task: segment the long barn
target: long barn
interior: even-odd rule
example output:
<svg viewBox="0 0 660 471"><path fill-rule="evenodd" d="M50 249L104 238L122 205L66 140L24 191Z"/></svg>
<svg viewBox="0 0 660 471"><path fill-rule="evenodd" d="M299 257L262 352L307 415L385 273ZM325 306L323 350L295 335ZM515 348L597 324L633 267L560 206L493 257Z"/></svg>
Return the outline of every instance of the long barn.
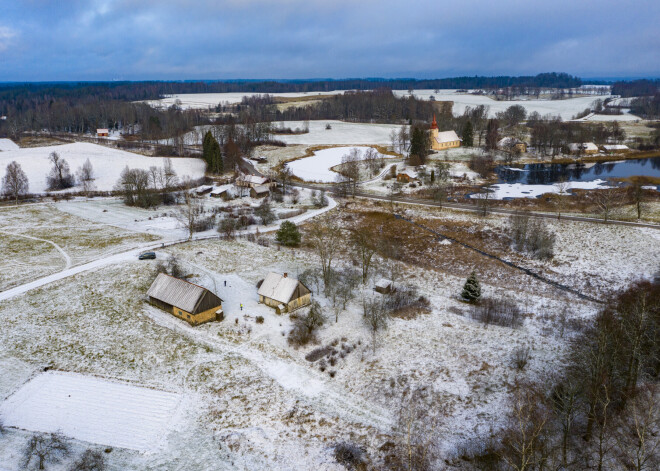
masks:
<svg viewBox="0 0 660 471"><path fill-rule="evenodd" d="M205 288L160 272L147 292L147 296L152 304L195 326L203 323L215 320L223 320L222 299Z"/></svg>

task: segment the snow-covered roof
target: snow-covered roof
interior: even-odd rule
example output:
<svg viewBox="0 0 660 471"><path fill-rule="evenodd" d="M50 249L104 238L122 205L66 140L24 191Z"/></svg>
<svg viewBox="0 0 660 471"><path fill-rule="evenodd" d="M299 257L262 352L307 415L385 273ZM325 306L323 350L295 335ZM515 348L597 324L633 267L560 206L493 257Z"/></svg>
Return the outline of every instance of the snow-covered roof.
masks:
<svg viewBox="0 0 660 471"><path fill-rule="evenodd" d="M224 185L222 185L218 187L215 187L210 193L210 194L215 195L220 195L232 188L232 185L228 184Z"/></svg>
<svg viewBox="0 0 660 471"><path fill-rule="evenodd" d="M418 178L418 174L416 169L412 167L405 167L403 168L397 172L397 175L407 175L409 178L414 179Z"/></svg>
<svg viewBox="0 0 660 471"><path fill-rule="evenodd" d="M438 143L444 143L456 141L460 141L459 137L458 136L454 130L450 130L452 131L447 131L439 132L437 137L436 140Z"/></svg>
<svg viewBox="0 0 660 471"><path fill-rule="evenodd" d="M196 190L195 190L197 194L203 194L212 190L214 186L210 185L204 185L197 187Z"/></svg>
<svg viewBox="0 0 660 471"><path fill-rule="evenodd" d="M108 134L109 132L109 130L105 128L98 128L97 130L97 134Z"/></svg>
<svg viewBox="0 0 660 471"><path fill-rule="evenodd" d="M270 190L268 186L266 185L255 185L253 188L253 189L257 194L268 193Z"/></svg>
<svg viewBox="0 0 660 471"><path fill-rule="evenodd" d="M375 287L385 289L389 288L393 285L393 281L388 279L382 278L375 283Z"/></svg>
<svg viewBox="0 0 660 471"><path fill-rule="evenodd" d="M147 292L148 296L191 313L194 313L197 306L202 298L208 290L202 287L160 272ZM219 297L218 300L222 301Z"/></svg>
<svg viewBox="0 0 660 471"><path fill-rule="evenodd" d="M523 141L514 137L505 137L498 141L498 146L501 147L511 146L519 144L523 144Z"/></svg>
<svg viewBox="0 0 660 471"><path fill-rule="evenodd" d="M588 142L584 143L570 143L568 148L572 151L577 151L581 149L581 150L586 151L598 151L598 147L592 142Z"/></svg>
<svg viewBox="0 0 660 471"><path fill-rule="evenodd" d="M258 291L258 295L272 299L285 304L289 302L294 296L298 287L300 286L304 288L301 293L297 293L301 296L310 292L297 279L288 277L286 274L282 275L274 272L269 272Z"/></svg>
<svg viewBox="0 0 660 471"><path fill-rule="evenodd" d="M240 182L244 182L248 183L252 185L262 185L268 182L268 180L266 177L262 177L254 175L242 175L238 177L237 181Z"/></svg>
<svg viewBox="0 0 660 471"><path fill-rule="evenodd" d="M605 150L611 151L612 150L629 150L629 147L626 145L618 144L614 144L616 145L605 145L603 146Z"/></svg>

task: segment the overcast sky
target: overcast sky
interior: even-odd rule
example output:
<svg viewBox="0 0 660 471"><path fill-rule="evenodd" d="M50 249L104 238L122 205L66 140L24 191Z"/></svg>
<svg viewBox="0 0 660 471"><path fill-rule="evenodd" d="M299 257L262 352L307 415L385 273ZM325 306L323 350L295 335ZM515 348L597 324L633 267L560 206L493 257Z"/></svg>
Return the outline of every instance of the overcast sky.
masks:
<svg viewBox="0 0 660 471"><path fill-rule="evenodd" d="M619 0L462 0L458 1L320 0L0 0L0 81L282 78L410 77L429 78L462 75L519 75L560 70L583 77L625 77L660 76L660 0L638 0L627 2Z"/></svg>

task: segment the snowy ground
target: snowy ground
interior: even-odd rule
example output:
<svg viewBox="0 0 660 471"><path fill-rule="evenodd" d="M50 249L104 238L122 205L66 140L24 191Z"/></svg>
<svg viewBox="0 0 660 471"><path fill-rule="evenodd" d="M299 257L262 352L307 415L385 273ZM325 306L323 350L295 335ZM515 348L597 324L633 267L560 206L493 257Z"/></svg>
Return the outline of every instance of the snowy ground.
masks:
<svg viewBox="0 0 660 471"><path fill-rule="evenodd" d="M61 433L69 437L92 443L143 451L151 450L157 447L170 425L180 400L178 394L76 374L49 371L31 380L0 405L0 416L5 426L15 427L36 432Z"/></svg>
<svg viewBox="0 0 660 471"><path fill-rule="evenodd" d="M562 100L533 99L523 100L497 101L488 96L456 93L456 90L440 90L438 94L431 90L413 90L414 97L428 100L430 96L434 96L436 101L454 101L453 111L454 115L462 115L467 106L474 107L480 105L487 105L490 109L489 116L494 118L496 113L500 112L513 105L523 105L529 114L535 111L543 115L549 114L561 116L563 120L570 120L573 116L587 108L598 98L604 99L606 96L583 96ZM408 96L409 92L405 90L394 90L395 96Z"/></svg>
<svg viewBox="0 0 660 471"><path fill-rule="evenodd" d="M274 135L273 138L291 144L320 145L355 145L370 144L387 145L391 144L390 133L394 130L399 132L401 125L383 124L351 123L332 120L309 121L309 133L294 135ZM294 128L303 126L303 121L293 121L274 124ZM325 129L329 123L332 129Z"/></svg>
<svg viewBox="0 0 660 471"><path fill-rule="evenodd" d="M5 151L9 151L18 150L20 147L11 140L9 139L4 138L0 138L0 152Z"/></svg>
<svg viewBox="0 0 660 471"><path fill-rule="evenodd" d="M353 149L357 149L360 153L362 159L368 147L336 147L315 151L313 156L307 157L290 162L286 165L292 172L296 176L306 181L329 183L335 182L339 174L331 169L336 166L342 163L342 158L350 153ZM379 158L386 158L387 156L378 153Z"/></svg>
<svg viewBox="0 0 660 471"><path fill-rule="evenodd" d="M177 94L171 95L159 100L146 101L149 105L157 107L169 107L179 101L182 109L204 109L213 108L220 104L233 104L240 103L244 96L248 96L263 95L263 93L241 92L233 92L231 93L210 93L188 94ZM291 98L300 97L308 97L311 99L319 95L329 95L342 94L347 90L337 90L325 92L310 92L272 93L268 94L275 97Z"/></svg>
<svg viewBox="0 0 660 471"><path fill-rule="evenodd" d="M165 159L158 157L149 157L89 143L75 143L48 147L25 148L0 152L0 171L4 171L5 167L12 161L17 161L27 175L29 183L29 192L34 193L42 193L47 191L46 177L51 167L49 156L51 152L56 152L68 162L70 169L73 174L89 159L93 167L95 178L94 184L97 191L109 191L113 189L119 178L121 172L125 167L147 169L152 166L162 167ZM173 167L181 179L187 176L195 179L203 176L205 171L205 164L201 159L187 158L172 158ZM79 191L80 187L75 187L71 191Z"/></svg>
<svg viewBox="0 0 660 471"><path fill-rule="evenodd" d="M626 111L621 115L607 115L591 113L588 115L582 118L574 120L572 121L584 121L597 122L628 121L634 122L639 121L643 118L630 114L630 111Z"/></svg>

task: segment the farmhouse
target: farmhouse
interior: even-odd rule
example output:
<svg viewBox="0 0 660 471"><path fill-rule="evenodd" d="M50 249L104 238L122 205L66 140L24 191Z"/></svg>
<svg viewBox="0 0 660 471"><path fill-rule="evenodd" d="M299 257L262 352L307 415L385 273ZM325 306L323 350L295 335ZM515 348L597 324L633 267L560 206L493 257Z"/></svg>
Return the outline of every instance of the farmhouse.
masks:
<svg viewBox="0 0 660 471"><path fill-rule="evenodd" d="M109 130L105 128L100 128L98 129L97 130L97 137L108 137L109 135Z"/></svg>
<svg viewBox="0 0 660 471"><path fill-rule="evenodd" d="M516 152L523 153L527 151L526 143L519 139L512 137L506 137L498 141L498 148L504 151L509 152Z"/></svg>
<svg viewBox="0 0 660 471"><path fill-rule="evenodd" d="M287 272L282 275L270 271L258 289L259 302L274 308L278 314L294 311L311 303L311 291L298 280L293 278L288 277Z"/></svg>
<svg viewBox="0 0 660 471"><path fill-rule="evenodd" d="M408 183L414 182L418 180L417 173L413 168L404 168L397 173L397 182Z"/></svg>
<svg viewBox="0 0 660 471"><path fill-rule="evenodd" d="M203 287L185 281L160 272L152 284L147 293L150 302L160 308L171 313L177 317L186 321L194 326L214 320L223 320L222 299Z"/></svg>
<svg viewBox="0 0 660 471"><path fill-rule="evenodd" d="M596 154L599 150L597 146L592 142L588 142L584 143L573 143L569 144L569 149L571 153L576 154Z"/></svg>
<svg viewBox="0 0 660 471"><path fill-rule="evenodd" d="M434 114L430 130L431 130L431 146L432 150L442 150L460 147L461 140L454 130L439 132L435 116Z"/></svg>
<svg viewBox="0 0 660 471"><path fill-rule="evenodd" d="M268 178L254 175L242 175L237 178L235 183L237 187L253 188L256 186L265 185L270 182Z"/></svg>

